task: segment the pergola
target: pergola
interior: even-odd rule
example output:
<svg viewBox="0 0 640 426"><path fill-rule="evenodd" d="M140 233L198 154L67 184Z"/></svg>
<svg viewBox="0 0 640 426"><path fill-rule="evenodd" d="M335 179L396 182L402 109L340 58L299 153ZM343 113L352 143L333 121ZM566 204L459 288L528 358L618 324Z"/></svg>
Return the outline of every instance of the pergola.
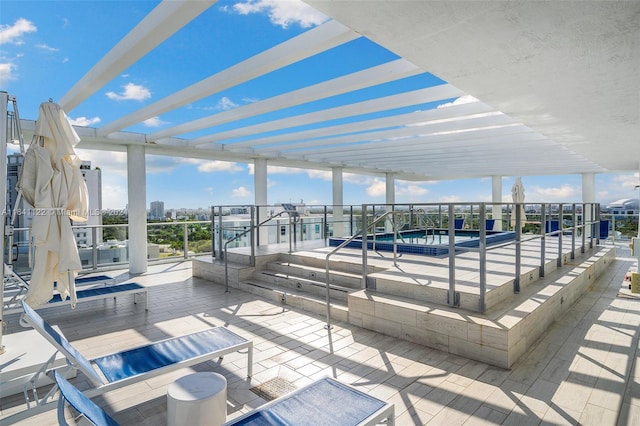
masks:
<svg viewBox="0 0 640 426"><path fill-rule="evenodd" d="M333 171L333 204L342 205L342 172L386 176L388 202L393 203L393 179L421 181L493 176L494 199L501 194L500 176L582 174L584 202L595 202L595 173L640 170L640 1L529 2L525 1L408 1L304 0L331 18L328 22L198 81L185 83L184 88L102 126L76 129L82 139L79 148L124 151L128 152L131 270L138 273L146 269L145 196L145 153L255 164L255 204L266 205L268 165ZM191 103L350 42L363 36L396 54L400 58L301 88L229 110L205 116L148 134L126 131L137 123L182 108ZM58 101L68 113L213 5L215 0L173 1L162 1ZM216 130L218 126L394 81L429 71L447 83L395 93L355 103L321 108L306 113L270 119L229 130ZM449 106L394 114L388 111L422 104L455 100ZM347 124L335 124L330 120L352 117ZM26 134L33 126L27 121L23 126ZM366 114L388 112L375 119ZM185 137L199 131L198 137Z"/></svg>

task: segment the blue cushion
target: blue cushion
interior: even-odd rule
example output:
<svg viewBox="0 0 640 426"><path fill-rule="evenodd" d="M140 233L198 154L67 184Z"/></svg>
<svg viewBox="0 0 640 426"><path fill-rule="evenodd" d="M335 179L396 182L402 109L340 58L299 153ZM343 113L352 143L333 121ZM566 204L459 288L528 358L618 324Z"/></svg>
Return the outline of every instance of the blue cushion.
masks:
<svg viewBox="0 0 640 426"><path fill-rule="evenodd" d="M274 404L262 409L258 408L253 414L231 424L238 425L266 426L279 425L314 426L320 425L327 426L342 426L357 425L387 404L378 399L331 379L324 378L297 392L285 396Z"/></svg>
<svg viewBox="0 0 640 426"><path fill-rule="evenodd" d="M185 336L172 338L145 346L98 358L93 360L98 366L109 382L115 381L130 377L218 351L233 345L245 343L247 340L222 327L217 327L208 330Z"/></svg>
<svg viewBox="0 0 640 426"><path fill-rule="evenodd" d="M77 411L97 426L118 426L117 422L111 418L108 414L71 384L56 370L54 376L62 397ZM58 415L64 415L64 405L59 404L58 409Z"/></svg>
<svg viewBox="0 0 640 426"><path fill-rule="evenodd" d="M464 223L464 218L461 218L457 219L453 219L455 220L454 227L456 229L463 229Z"/></svg>
<svg viewBox="0 0 640 426"><path fill-rule="evenodd" d="M108 295L113 294L114 298L120 292L134 290L141 290L145 288L145 287L137 283L126 283L117 285L93 288L76 291L77 300L82 300L80 299L104 295ZM62 302L62 298L59 294L55 294L51 300L47 303L57 303ZM67 296L67 300L69 299Z"/></svg>

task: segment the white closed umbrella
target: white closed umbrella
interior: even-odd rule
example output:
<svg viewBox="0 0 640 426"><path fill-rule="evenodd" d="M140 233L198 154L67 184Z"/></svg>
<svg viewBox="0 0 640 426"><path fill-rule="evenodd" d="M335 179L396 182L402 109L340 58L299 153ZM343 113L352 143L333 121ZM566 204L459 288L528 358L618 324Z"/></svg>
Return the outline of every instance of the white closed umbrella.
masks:
<svg viewBox="0 0 640 426"><path fill-rule="evenodd" d="M75 285L75 275L82 267L70 221L86 221L88 212L88 192L80 169L81 161L75 153L74 147L80 140L60 105L50 102L41 103L35 131L36 139L26 151L20 183L20 188L26 201L33 206L32 235L34 242L35 252L29 289L25 300L34 308L46 303L53 297L53 283L57 281L57 289L63 299L69 296L73 308L76 302Z"/></svg>
<svg viewBox="0 0 640 426"><path fill-rule="evenodd" d="M521 220L524 221L526 220L526 216L524 208L524 204L525 196L525 192L521 177L517 177L511 190L513 202L516 204L520 204L521 214ZM516 226L516 214L515 209L512 214L511 221L512 228Z"/></svg>

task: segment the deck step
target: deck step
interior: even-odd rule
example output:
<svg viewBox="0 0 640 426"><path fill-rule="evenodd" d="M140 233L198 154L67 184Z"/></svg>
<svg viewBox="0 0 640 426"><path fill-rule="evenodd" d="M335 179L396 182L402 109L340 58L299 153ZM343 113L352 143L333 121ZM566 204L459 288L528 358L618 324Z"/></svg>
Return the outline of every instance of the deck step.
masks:
<svg viewBox="0 0 640 426"><path fill-rule="evenodd" d="M326 292L324 298L322 295L310 293L300 289L286 287L258 279L250 279L239 282L239 289L257 294L270 300L279 302L284 306L290 306L321 315L326 315L327 310L326 305ZM348 322L348 311L345 294L339 298L333 297L330 299L331 307L331 315L334 320ZM332 289L332 295L337 294L338 290Z"/></svg>
<svg viewBox="0 0 640 426"><path fill-rule="evenodd" d="M324 283L326 282L326 269L294 263L287 261L277 261L266 264L267 270L282 274L286 276L298 277L307 280ZM359 290L361 287L362 276L361 271L357 274L330 269L329 274L329 282L330 284L355 290Z"/></svg>

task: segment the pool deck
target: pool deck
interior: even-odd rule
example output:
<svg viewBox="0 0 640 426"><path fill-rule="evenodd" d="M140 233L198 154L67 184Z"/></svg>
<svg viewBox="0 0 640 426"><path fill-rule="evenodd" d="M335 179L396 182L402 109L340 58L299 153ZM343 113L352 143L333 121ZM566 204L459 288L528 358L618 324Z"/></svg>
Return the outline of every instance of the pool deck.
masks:
<svg viewBox="0 0 640 426"><path fill-rule="evenodd" d="M143 304L133 305L130 296L81 304L73 312L67 306L42 310L43 318L60 328L86 357L95 357L163 338L198 331L214 326L224 326L255 342L254 377L248 382L246 378L246 355L226 356L221 363L211 362L158 377L112 392L95 399L123 425L166 425L166 387L175 380L192 371L217 371L228 379L228 418L233 418L266 402L249 389L278 377L299 387L320 377L331 376L394 404L397 425L558 424L629 425L640 424L640 374L636 366L640 333L640 298L630 293L624 280L626 273L638 268L625 243L618 245L616 259L577 302L562 314L510 369L504 369L342 322L335 322L332 331L325 330L325 317L279 304L238 289L225 293L224 286L192 276L191 262L150 266L148 273L132 277L124 270L114 274L118 282L137 281L149 287L149 311L145 313ZM21 394L1 399L1 418L23 409ZM55 412L49 412L20 423L24 425L57 425ZM21 331L15 314L6 317L9 333ZM80 374L73 381L81 388L89 387L86 379ZM462 259L455 267L465 269Z"/></svg>

